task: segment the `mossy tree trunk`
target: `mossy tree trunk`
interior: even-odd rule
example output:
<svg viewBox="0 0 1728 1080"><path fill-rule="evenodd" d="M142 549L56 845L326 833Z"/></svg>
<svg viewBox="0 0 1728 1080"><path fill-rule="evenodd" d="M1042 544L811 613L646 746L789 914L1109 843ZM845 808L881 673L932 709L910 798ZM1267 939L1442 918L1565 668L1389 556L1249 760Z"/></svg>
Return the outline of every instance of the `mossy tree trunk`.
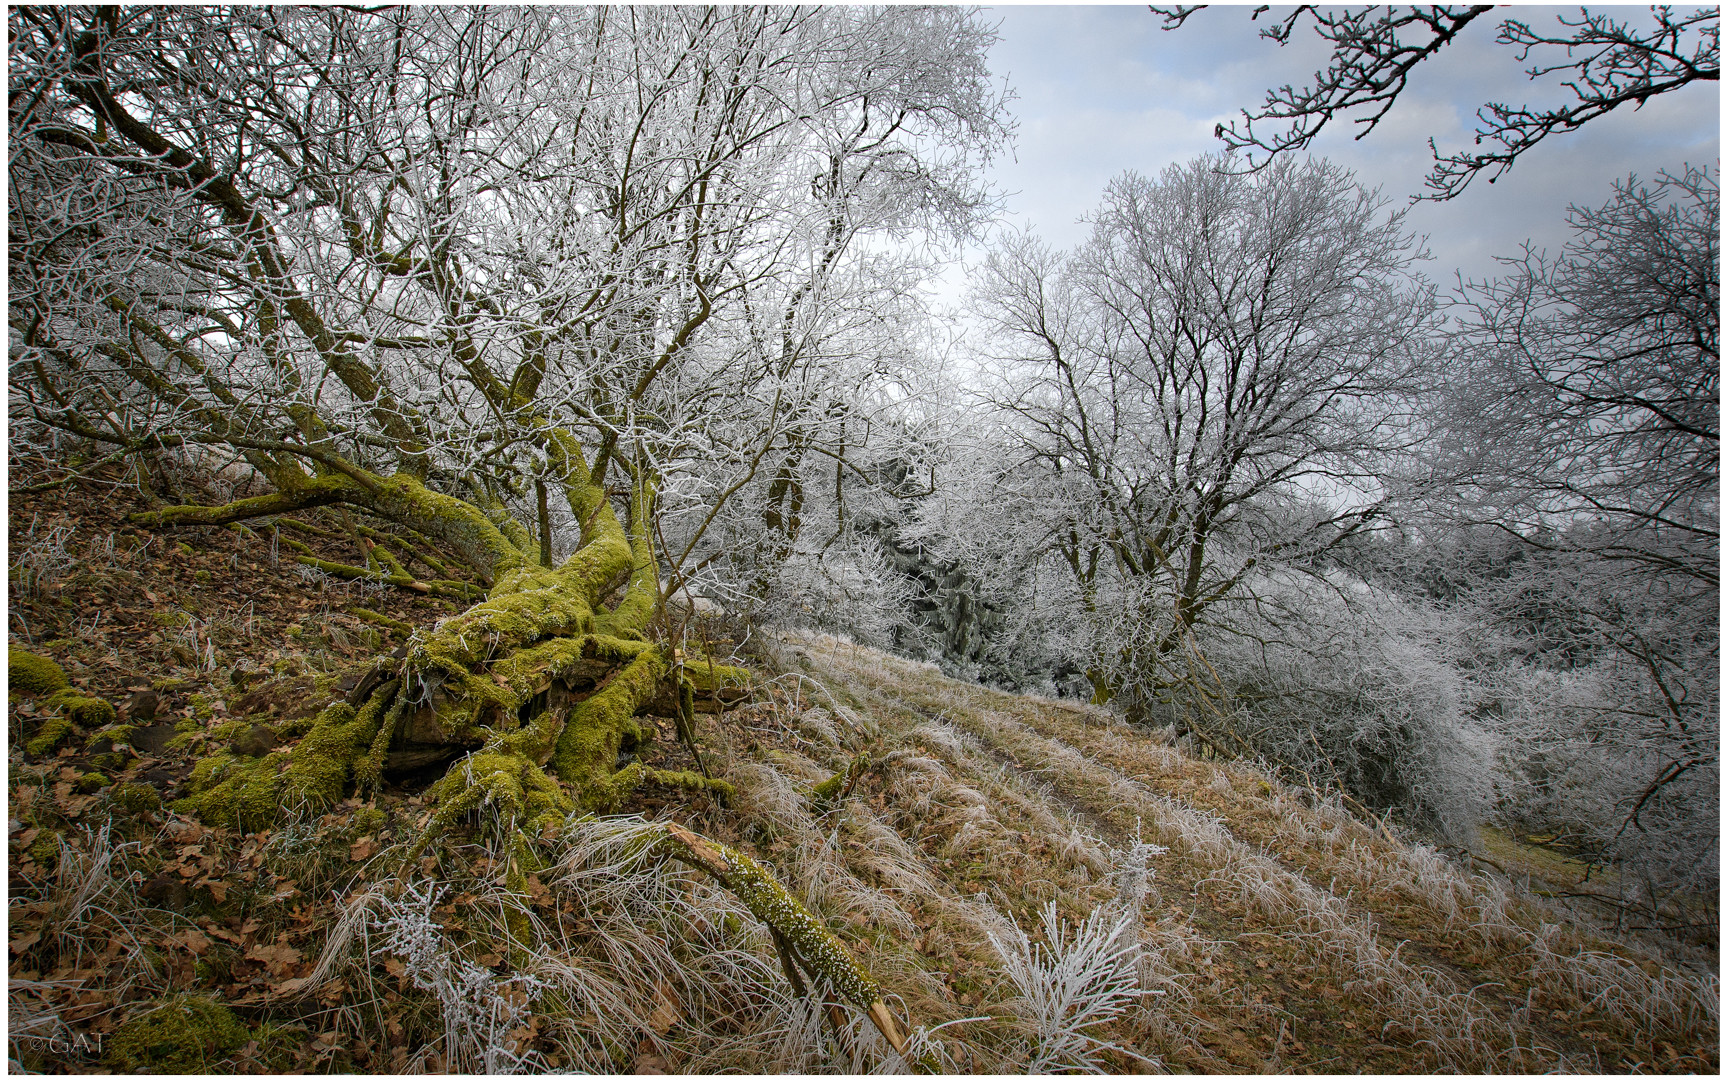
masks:
<svg viewBox="0 0 1728 1080"><path fill-rule="evenodd" d="M291 752L254 759L223 752L199 763L186 807L210 819L252 828L274 819L283 806L327 807L351 791L375 788L388 773L452 760L452 769L431 789L439 805L433 833L486 804L524 827L550 823L572 810L611 808L652 772L636 761L615 769L621 755L653 734L636 716L650 705L689 713L698 690L667 647L646 641L645 632L660 603L658 570L648 533L654 490L645 482L634 484L624 522L565 434L552 431L547 443L559 448L564 491L582 529L578 550L558 567L542 567L538 538L511 518L428 488L409 473L380 478L359 471L319 480L289 492L212 507L173 507L138 515L139 522L156 526L217 525L298 506L341 501L446 543L491 584L486 598L460 614L414 632L403 657L382 660L345 700L326 709ZM725 784L678 774L664 778L723 790Z"/></svg>

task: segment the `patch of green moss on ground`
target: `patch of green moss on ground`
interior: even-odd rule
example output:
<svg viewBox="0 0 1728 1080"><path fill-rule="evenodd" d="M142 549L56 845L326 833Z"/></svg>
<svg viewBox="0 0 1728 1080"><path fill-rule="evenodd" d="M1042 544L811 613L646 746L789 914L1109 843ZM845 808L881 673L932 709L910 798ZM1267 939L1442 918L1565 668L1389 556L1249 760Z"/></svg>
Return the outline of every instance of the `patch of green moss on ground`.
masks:
<svg viewBox="0 0 1728 1080"><path fill-rule="evenodd" d="M107 797L111 805L131 816L140 817L158 810L161 805L161 798L155 788L147 784L127 782L118 784L111 788Z"/></svg>
<svg viewBox="0 0 1728 1080"><path fill-rule="evenodd" d="M26 853L37 863L44 866L50 866L58 861L60 850L60 840L58 834L49 830L45 830L31 843Z"/></svg>
<svg viewBox="0 0 1728 1080"><path fill-rule="evenodd" d="M199 759L188 781L192 794L174 803L175 810L196 815L207 824L221 827L259 828L276 819L281 813L277 755L254 759L226 753L218 753Z"/></svg>
<svg viewBox="0 0 1728 1080"><path fill-rule="evenodd" d="M339 801L379 731L382 713L396 686L393 681L380 689L359 712L343 701L329 706L315 718L311 729L289 753L250 758L227 753L214 754L199 761L188 782L194 794L176 803L176 809L195 813L208 824L254 829L266 826L280 815L282 807L303 805L317 812Z"/></svg>
<svg viewBox="0 0 1728 1080"><path fill-rule="evenodd" d="M26 752L33 757L43 757L52 754L63 742L74 734L76 728L69 719L63 716L54 716L46 719L36 735L24 744Z"/></svg>
<svg viewBox="0 0 1728 1080"><path fill-rule="evenodd" d="M33 696L52 693L67 689L70 684L62 668L51 659L17 648L8 646L9 689L11 693Z"/></svg>
<svg viewBox="0 0 1728 1080"><path fill-rule="evenodd" d="M118 1073L201 1074L216 1071L216 1066L248 1042L249 1032L227 1007L208 998L184 994L170 999L159 1006L124 1023L116 1030L103 1061Z"/></svg>

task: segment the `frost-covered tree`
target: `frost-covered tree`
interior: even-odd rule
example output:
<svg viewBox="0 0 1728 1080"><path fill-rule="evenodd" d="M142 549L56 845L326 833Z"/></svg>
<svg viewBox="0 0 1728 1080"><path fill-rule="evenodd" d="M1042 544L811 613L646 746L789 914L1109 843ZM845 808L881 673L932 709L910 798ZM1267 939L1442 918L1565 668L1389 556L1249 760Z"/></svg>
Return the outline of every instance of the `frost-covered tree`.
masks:
<svg viewBox="0 0 1728 1080"><path fill-rule="evenodd" d="M989 256L974 300L1002 376L992 403L1008 419L1025 461L1043 474L1052 497L1038 526L1073 574L1088 607L1120 630L1093 661L1098 701L1128 687L1155 688L1201 624L1219 624L1258 571L1302 563L1370 519L1381 493L1375 477L1381 458L1409 442L1408 395L1431 326L1432 294L1410 270L1420 248L1380 197L1328 162L1282 159L1258 174L1232 174L1215 158L1201 158L1151 179L1128 173L1109 185L1089 242L1070 254L1055 253L1029 235L1012 239Z"/></svg>
<svg viewBox="0 0 1728 1080"><path fill-rule="evenodd" d="M978 169L1006 135L1000 97L983 64L990 33L973 13L954 9L764 8L18 8L10 11L9 378L13 438L56 428L133 455L190 445L223 448L257 471L269 492L220 506L163 506L145 517L159 527L209 527L332 504L409 528L463 561L486 586L479 598L455 582L419 581L382 548L361 565L324 569L480 602L414 637L404 660L382 664L353 701L326 712L279 773L276 761L225 760L198 770L198 809L251 824L271 820L284 800L334 801L348 785L373 785L402 753L475 751L435 789L441 828L488 799L510 819L614 802L643 777L640 764L613 771L640 708L690 691L671 650L644 639L665 576L688 574L701 524L789 452L830 439L835 405L874 373L854 331L911 272L869 237L964 230L990 208ZM554 680L602 686L585 700L544 692ZM677 551L658 544L668 506L680 513Z"/></svg>
<svg viewBox="0 0 1728 1080"><path fill-rule="evenodd" d="M1520 810L1579 832L1588 845L1619 858L1644 862L1659 879L1696 881L1714 874L1719 763L1719 185L1715 169L1689 169L1646 187L1629 178L1601 208L1572 208L1573 239L1555 257L1526 247L1499 279L1463 287L1455 303L1454 347L1433 452L1422 480L1404 494L1404 517L1430 525L1429 565L1439 567L1448 594L1516 633L1529 665L1566 685L1549 708L1521 693L1512 693Z"/></svg>

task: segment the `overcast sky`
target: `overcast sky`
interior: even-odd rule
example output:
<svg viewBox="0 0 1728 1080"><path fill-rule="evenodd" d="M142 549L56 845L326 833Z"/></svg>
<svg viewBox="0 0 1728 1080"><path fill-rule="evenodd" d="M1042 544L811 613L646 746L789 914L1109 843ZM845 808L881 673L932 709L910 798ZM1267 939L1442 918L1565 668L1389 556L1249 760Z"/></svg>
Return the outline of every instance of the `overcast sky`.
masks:
<svg viewBox="0 0 1728 1080"><path fill-rule="evenodd" d="M1288 83L1306 86L1330 53L1305 22L1284 48L1257 36L1278 9L1251 23L1249 7L1217 6L1193 15L1181 29L1167 32L1143 4L1116 6L1002 6L986 9L985 18L999 22L1001 39L991 52L991 67L1017 95L1010 107L1020 124L1014 153L995 163L992 178L1008 195L1009 223L1029 227L1059 248L1083 241L1087 228L1077 222L1095 207L1107 181L1129 169L1153 176L1166 165L1220 148L1213 126L1261 103L1267 90ZM1476 278L1496 273L1493 256L1513 254L1526 237L1557 250L1565 241L1567 204L1600 205L1610 197L1612 181L1634 171L1642 178L1686 164L1715 164L1719 154L1719 92L1716 83L1700 83L1650 101L1640 112L1624 108L1573 133L1550 136L1491 187L1480 176L1459 199L1414 205L1407 220L1413 230L1427 235L1434 259L1424 266L1429 278L1449 284L1456 269ZM1465 149L1475 128L1475 108L1490 100L1512 105L1560 103L1570 94L1551 80L1532 86L1512 49L1494 43L1501 12L1473 24L1440 54L1417 68L1404 95L1371 136L1354 142L1355 126L1335 120L1311 151L1344 165L1402 205L1419 192L1432 159L1426 140L1433 135L1442 151ZM1557 28L1553 15L1579 9L1521 6L1505 10L1537 29ZM955 268L938 295L957 298L965 270ZM1618 16L1649 19L1648 8L1591 8Z"/></svg>

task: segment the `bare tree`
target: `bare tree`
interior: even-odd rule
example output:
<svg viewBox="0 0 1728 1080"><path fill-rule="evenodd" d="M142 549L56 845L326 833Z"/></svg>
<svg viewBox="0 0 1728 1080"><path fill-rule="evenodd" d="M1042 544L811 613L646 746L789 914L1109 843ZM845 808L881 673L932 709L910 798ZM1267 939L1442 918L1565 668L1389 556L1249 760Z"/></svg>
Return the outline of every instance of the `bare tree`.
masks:
<svg viewBox="0 0 1728 1080"><path fill-rule="evenodd" d="M1129 173L1109 185L1088 245L1065 257L1024 236L993 253L982 274L976 303L1006 370L994 397L1029 459L1049 476L1056 505L1047 534L1092 604L1109 579L1132 584L1130 610L1114 613L1135 625L1113 674L1101 667L1093 673L1100 701L1128 683L1159 681L1158 668L1259 569L1300 563L1370 520L1381 494L1373 477L1377 459L1410 437L1406 399L1433 308L1431 291L1409 272L1420 249L1379 197L1327 162L1282 159L1256 175L1233 174L1206 158L1168 169L1155 181Z"/></svg>
<svg viewBox="0 0 1728 1080"><path fill-rule="evenodd" d="M1535 62L1525 71L1532 81L1554 77L1573 93L1575 102L1550 108L1515 107L1491 101L1478 109L1474 146L1488 148L1443 155L1430 139L1435 159L1422 199L1447 200L1461 193L1478 174L1487 171L1489 184L1512 167L1518 157L1552 134L1571 131L1622 106L1641 107L1649 99L1695 83L1719 81L1719 12L1705 7L1678 16L1666 5L1651 7L1652 18L1643 24L1581 9L1575 17L1558 14L1559 31L1542 33L1525 20L1506 18L1499 23L1496 43L1515 49L1518 63ZM1229 148L1265 152L1261 163L1285 151L1306 149L1335 116L1359 111L1357 140L1372 132L1406 88L1411 71L1434 56L1495 7L1491 5L1447 5L1321 9L1301 4L1260 32L1262 37L1283 46L1307 16L1315 33L1333 47L1331 65L1301 90L1287 85L1269 92L1259 111L1243 110L1243 126L1219 124L1216 134ZM1150 9L1164 18L1166 31L1180 27L1201 5ZM1288 127L1255 130L1268 122ZM1256 19L1269 8L1260 5L1251 16Z"/></svg>
<svg viewBox="0 0 1728 1080"><path fill-rule="evenodd" d="M414 638L405 661L382 664L356 700L326 713L283 773L239 758L199 773L198 810L250 824L272 818L284 798L329 802L403 760L475 751L435 789L442 828L489 800L513 820L614 803L645 777L639 763L614 772L620 746L643 734L633 715L654 700L689 701L673 652L644 639L662 575L696 550L704 520L747 485L789 439L826 439L821 418L867 364L846 327L877 299L859 265L868 236L966 228L990 208L977 169L1007 133L983 60L990 32L958 9L449 8L12 9L9 375L13 438L59 429L130 453L195 445L231 449L268 482L270 493L220 506L164 506L145 516L157 526L215 526L322 505L341 505L402 526L456 554L487 586L481 598L457 581L418 581L382 548L331 572L482 601ZM668 499L693 520L669 560L656 530ZM552 558L558 520L574 554Z"/></svg>
<svg viewBox="0 0 1728 1080"><path fill-rule="evenodd" d="M1406 496L1408 517L1443 516L1439 531L1495 529L1522 552L1520 558L1477 586L1472 601L1508 624L1528 623L1536 613L1563 638L1563 650L1538 660L1567 669L1594 664L1615 686L1598 705L1516 733L1526 744L1586 744L1580 756L1608 777L1618 815L1595 838L1603 850L1625 856L1641 837L1669 863L1665 872L1689 878L1714 836L1715 787L1719 764L1719 172L1690 168L1646 186L1629 177L1602 208L1571 208L1572 239L1557 257L1526 247L1499 280L1466 285L1455 300L1451 371L1427 478Z"/></svg>
<svg viewBox="0 0 1728 1080"><path fill-rule="evenodd" d="M1440 475L1454 488L1471 520L1509 530L1527 541L1625 565L1637 576L1679 576L1713 589L1719 580L1719 184L1715 170L1689 169L1647 187L1629 177L1602 209L1571 208L1572 239L1556 258L1526 246L1499 280L1467 284L1452 305L1456 328Z"/></svg>

